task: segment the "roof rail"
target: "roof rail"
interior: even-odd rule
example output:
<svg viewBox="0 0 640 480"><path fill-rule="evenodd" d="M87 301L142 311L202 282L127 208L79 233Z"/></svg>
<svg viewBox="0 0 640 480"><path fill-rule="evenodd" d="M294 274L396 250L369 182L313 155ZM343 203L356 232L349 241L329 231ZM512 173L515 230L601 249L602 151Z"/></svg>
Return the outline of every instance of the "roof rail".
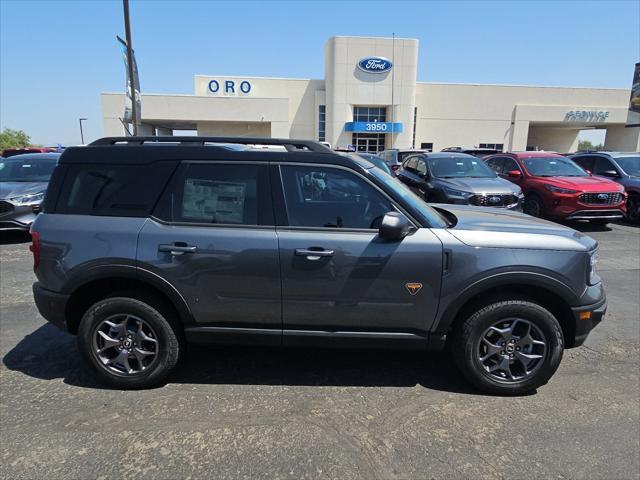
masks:
<svg viewBox="0 0 640 480"><path fill-rule="evenodd" d="M188 136L130 136L128 137L106 137L96 140L89 145L94 146L104 146L120 144L134 145L138 145L158 143L178 143L182 145L203 145L211 143L225 143L251 145L251 144L266 145L277 145L284 146L287 151L308 151L324 153L333 153L332 150L317 142L306 140L284 139L249 137L222 137Z"/></svg>

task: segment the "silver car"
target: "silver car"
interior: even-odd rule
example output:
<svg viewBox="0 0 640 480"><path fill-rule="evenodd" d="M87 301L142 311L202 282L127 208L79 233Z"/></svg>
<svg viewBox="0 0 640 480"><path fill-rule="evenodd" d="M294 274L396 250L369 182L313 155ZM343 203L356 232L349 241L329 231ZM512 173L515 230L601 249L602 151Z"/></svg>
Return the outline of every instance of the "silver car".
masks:
<svg viewBox="0 0 640 480"><path fill-rule="evenodd" d="M40 209L40 205L44 197L49 180L60 156L58 153L38 153L18 155L8 158L3 158L0 162L0 230L23 230L28 231Z"/></svg>

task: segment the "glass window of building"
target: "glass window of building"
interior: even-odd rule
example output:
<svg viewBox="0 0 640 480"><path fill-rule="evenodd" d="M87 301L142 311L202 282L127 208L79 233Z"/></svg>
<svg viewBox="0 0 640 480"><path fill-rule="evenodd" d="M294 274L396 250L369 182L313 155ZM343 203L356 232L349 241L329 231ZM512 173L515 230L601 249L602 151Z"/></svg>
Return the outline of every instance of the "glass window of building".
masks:
<svg viewBox="0 0 640 480"><path fill-rule="evenodd" d="M318 141L325 141L326 137L326 105L319 105L318 110L319 114L318 123L319 128L318 135Z"/></svg>

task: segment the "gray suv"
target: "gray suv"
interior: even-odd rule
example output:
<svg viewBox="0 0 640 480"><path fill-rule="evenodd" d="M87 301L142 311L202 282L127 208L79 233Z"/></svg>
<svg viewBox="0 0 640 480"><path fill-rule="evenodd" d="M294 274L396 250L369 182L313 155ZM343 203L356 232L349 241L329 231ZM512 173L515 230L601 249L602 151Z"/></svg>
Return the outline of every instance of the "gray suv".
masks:
<svg viewBox="0 0 640 480"><path fill-rule="evenodd" d="M316 142L268 139L187 137L103 138L84 148L67 148L54 172L42 208L32 228L32 249L37 280L33 288L37 308L47 320L78 337L80 351L95 375L118 388L141 388L161 384L177 364L188 342L212 344L239 343L281 346L358 346L392 348L443 349L448 343L459 370L479 389L496 394L522 394L545 384L558 368L564 349L581 345L607 309L604 288L596 272L597 244L592 238L565 227L506 210L454 205L431 207L397 180L365 160L336 154ZM245 144L283 145L287 151L255 150Z"/></svg>
<svg viewBox="0 0 640 480"><path fill-rule="evenodd" d="M462 153L442 152L440 153L424 153L408 156L397 173L398 178L426 201L432 203L445 203L480 206L499 207L516 210L521 210L524 197L520 187L511 182L500 177L481 160L474 156Z"/></svg>
<svg viewBox="0 0 640 480"><path fill-rule="evenodd" d="M636 223L640 223L640 152L588 152L575 154L569 157L584 169L590 172L594 175L606 177L623 185L627 194L627 216L630 221Z"/></svg>

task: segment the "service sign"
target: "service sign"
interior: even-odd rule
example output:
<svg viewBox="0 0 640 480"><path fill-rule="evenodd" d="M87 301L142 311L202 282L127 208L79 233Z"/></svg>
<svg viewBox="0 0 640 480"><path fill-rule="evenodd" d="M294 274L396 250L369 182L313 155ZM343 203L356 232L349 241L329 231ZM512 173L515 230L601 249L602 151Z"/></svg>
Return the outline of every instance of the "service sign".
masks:
<svg viewBox="0 0 640 480"><path fill-rule="evenodd" d="M387 72L391 69L393 65L391 61L383 57L366 57L359 61L357 65L359 69L365 72L370 73L383 73Z"/></svg>

